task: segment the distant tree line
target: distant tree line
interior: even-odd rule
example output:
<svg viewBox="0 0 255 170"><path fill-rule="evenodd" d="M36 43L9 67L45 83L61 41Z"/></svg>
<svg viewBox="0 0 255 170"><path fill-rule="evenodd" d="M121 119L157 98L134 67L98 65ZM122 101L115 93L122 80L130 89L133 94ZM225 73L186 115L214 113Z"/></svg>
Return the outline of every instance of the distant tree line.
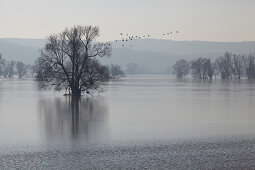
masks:
<svg viewBox="0 0 255 170"><path fill-rule="evenodd" d="M12 77L16 76L20 78L24 78L24 77L28 78L33 78L35 71L35 67L31 65L28 65L21 61L16 61L10 60L10 61L3 58L1 53L0 55L0 77L8 78L12 78Z"/></svg>
<svg viewBox="0 0 255 170"><path fill-rule="evenodd" d="M110 69L110 78L113 79L118 79L124 76L125 76L125 74L123 70L122 70L120 65L115 64L111 64Z"/></svg>
<svg viewBox="0 0 255 170"><path fill-rule="evenodd" d="M0 54L0 77L8 78L12 78L15 76L17 76L19 78L36 78L40 79L41 76L40 67L36 67L35 65L28 65L21 61L17 61L11 60L9 61L3 58L1 52ZM125 74L120 65L116 64L112 64L109 66L104 66L104 72L103 74L105 75L106 79L118 79L125 76Z"/></svg>
<svg viewBox="0 0 255 170"><path fill-rule="evenodd" d="M191 73L194 78L197 79L211 79L215 76L218 75L223 79L240 79L243 77L250 79L255 79L255 56L254 54L246 55L239 55L226 52L224 56L219 57L214 60L216 61L212 61L211 58L205 58L201 57L197 59L193 60L189 62L183 59L177 61L173 67L174 71L174 75L175 73L178 78L181 78L186 75L190 73Z"/></svg>

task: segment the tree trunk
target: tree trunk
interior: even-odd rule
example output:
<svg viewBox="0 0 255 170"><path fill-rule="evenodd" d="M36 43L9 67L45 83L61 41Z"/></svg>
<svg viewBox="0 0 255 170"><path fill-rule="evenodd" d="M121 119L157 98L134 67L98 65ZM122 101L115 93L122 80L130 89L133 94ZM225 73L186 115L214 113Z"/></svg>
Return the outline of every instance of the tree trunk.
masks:
<svg viewBox="0 0 255 170"><path fill-rule="evenodd" d="M81 96L81 90L77 87L73 87L72 89L71 87L72 95L72 96L79 97Z"/></svg>

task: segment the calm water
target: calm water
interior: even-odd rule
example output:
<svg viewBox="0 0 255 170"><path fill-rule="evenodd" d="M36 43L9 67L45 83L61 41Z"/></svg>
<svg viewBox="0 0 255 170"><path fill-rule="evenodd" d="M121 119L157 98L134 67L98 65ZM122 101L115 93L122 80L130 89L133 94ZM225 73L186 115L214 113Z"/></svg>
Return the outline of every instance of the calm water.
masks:
<svg viewBox="0 0 255 170"><path fill-rule="evenodd" d="M168 75L138 75L130 76L118 81L113 81L105 88L105 92L99 96L83 98L79 101L65 97L60 93L38 90L37 83L32 80L0 80L0 143L5 144L21 144L70 143L78 141L83 143L90 142L97 142L104 143L109 142L144 141L167 140L183 138L209 137L216 136L242 136L255 134L255 82L244 80L239 81L235 80L226 81L200 82L189 79L178 80Z"/></svg>

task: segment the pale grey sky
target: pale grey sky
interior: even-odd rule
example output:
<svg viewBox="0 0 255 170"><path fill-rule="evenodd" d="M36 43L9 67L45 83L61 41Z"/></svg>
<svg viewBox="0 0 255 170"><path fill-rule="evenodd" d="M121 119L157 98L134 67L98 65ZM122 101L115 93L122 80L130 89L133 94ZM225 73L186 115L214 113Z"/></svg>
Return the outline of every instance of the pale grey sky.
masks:
<svg viewBox="0 0 255 170"><path fill-rule="evenodd" d="M92 25L99 26L101 31L100 41L106 41L118 39L121 32L137 35L146 34L151 34L153 38L162 38L161 33L179 30L180 32L179 36L175 35L169 38L175 40L196 40L219 41L255 41L255 24L254 20L255 12L255 0L0 0L0 38L6 37L25 38L44 38L53 33L57 33L68 27L75 25Z"/></svg>

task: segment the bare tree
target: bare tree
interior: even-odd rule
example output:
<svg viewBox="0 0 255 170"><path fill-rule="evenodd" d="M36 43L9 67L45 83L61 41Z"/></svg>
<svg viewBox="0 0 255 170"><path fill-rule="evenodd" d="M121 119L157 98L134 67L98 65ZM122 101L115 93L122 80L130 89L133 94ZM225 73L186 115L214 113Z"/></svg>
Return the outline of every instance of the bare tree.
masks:
<svg viewBox="0 0 255 170"><path fill-rule="evenodd" d="M122 70L120 65L115 64L111 64L110 71L111 78L116 79L120 78L120 77L124 76L124 72Z"/></svg>
<svg viewBox="0 0 255 170"><path fill-rule="evenodd" d="M202 75L202 59L201 57L196 60L192 61L191 62L191 72L194 78L198 79L202 79L203 78Z"/></svg>
<svg viewBox="0 0 255 170"><path fill-rule="evenodd" d="M232 54L227 52L226 52L224 56L225 57L220 57L216 59L217 68L221 75L221 78L224 79L229 79L229 76L230 78L232 72L231 65L231 58Z"/></svg>
<svg viewBox="0 0 255 170"><path fill-rule="evenodd" d="M7 61L6 59L2 59L1 62L2 71L2 75L6 78L8 77L9 78L13 77L13 76L15 72L14 70L15 66L15 61Z"/></svg>
<svg viewBox="0 0 255 170"><path fill-rule="evenodd" d="M100 76L102 76L106 82L107 81L110 79L110 71L108 67L106 66L101 65L100 69L101 67Z"/></svg>
<svg viewBox="0 0 255 170"><path fill-rule="evenodd" d="M7 60L3 59L1 61L2 73L1 73L6 79L8 75L7 63Z"/></svg>
<svg viewBox="0 0 255 170"><path fill-rule="evenodd" d="M174 73L175 75L176 73L177 78L181 78L189 73L189 62L185 61L187 60L181 59L177 61L176 62L174 66L173 65Z"/></svg>
<svg viewBox="0 0 255 170"><path fill-rule="evenodd" d="M196 60L192 61L191 62L191 69L193 77L199 79L212 79L213 75L215 71L215 63L212 63L210 58L203 58L201 57Z"/></svg>
<svg viewBox="0 0 255 170"><path fill-rule="evenodd" d="M210 80L212 80L212 78L215 72L216 64L211 62L211 59L207 59L207 73Z"/></svg>
<svg viewBox="0 0 255 170"><path fill-rule="evenodd" d="M16 66L17 71L19 78L21 78L27 74L28 66L24 63L20 61L17 61Z"/></svg>
<svg viewBox="0 0 255 170"><path fill-rule="evenodd" d="M2 55L0 52L0 77L3 73L3 66L2 59L3 61Z"/></svg>
<svg viewBox="0 0 255 170"><path fill-rule="evenodd" d="M28 76L32 78L34 78L34 76L37 71L36 66L34 65L27 65L27 71L28 69L27 73L28 71Z"/></svg>
<svg viewBox="0 0 255 170"><path fill-rule="evenodd" d="M199 79L212 79L214 73L216 77L216 72L220 74L222 79L227 79L232 78L241 79L241 77L246 77L249 79L255 79L255 55L253 54L248 55L248 56L244 55L240 55L232 54L228 52L226 52L222 58L222 56L217 58L216 57L215 63L211 62L211 58L203 58L201 57L195 60L191 61L191 66L190 66L193 77Z"/></svg>
<svg viewBox="0 0 255 170"><path fill-rule="evenodd" d="M11 78L14 76L15 72L14 68L15 70L15 66L16 62L11 60L12 61L8 61L7 63L7 67L8 77Z"/></svg>
<svg viewBox="0 0 255 170"><path fill-rule="evenodd" d="M99 62L94 59L98 56L102 57L107 56L108 58L111 54L111 45L108 43L96 43L95 41L99 34L99 28L90 26L75 26L69 29L66 28L63 32L59 34L51 35L47 40L47 42L43 50L41 50L41 55L36 62L38 70L37 74L38 80L41 80L43 86L49 87L55 87L56 90L65 89L70 89L73 96L80 96L83 91L91 90L95 90L99 91L101 90L100 86L108 79L104 77L105 73L101 73L106 70Z"/></svg>
<svg viewBox="0 0 255 170"><path fill-rule="evenodd" d="M244 55L243 57L245 72L246 75L248 79L255 79L255 56L251 54L250 55L246 57Z"/></svg>
<svg viewBox="0 0 255 170"><path fill-rule="evenodd" d="M244 70L244 60L242 56L234 54L232 58L231 66L232 74L236 77L234 78L240 79L243 74Z"/></svg>
<svg viewBox="0 0 255 170"><path fill-rule="evenodd" d="M208 75L209 61L207 58L201 58L201 73L202 79L208 79Z"/></svg>

